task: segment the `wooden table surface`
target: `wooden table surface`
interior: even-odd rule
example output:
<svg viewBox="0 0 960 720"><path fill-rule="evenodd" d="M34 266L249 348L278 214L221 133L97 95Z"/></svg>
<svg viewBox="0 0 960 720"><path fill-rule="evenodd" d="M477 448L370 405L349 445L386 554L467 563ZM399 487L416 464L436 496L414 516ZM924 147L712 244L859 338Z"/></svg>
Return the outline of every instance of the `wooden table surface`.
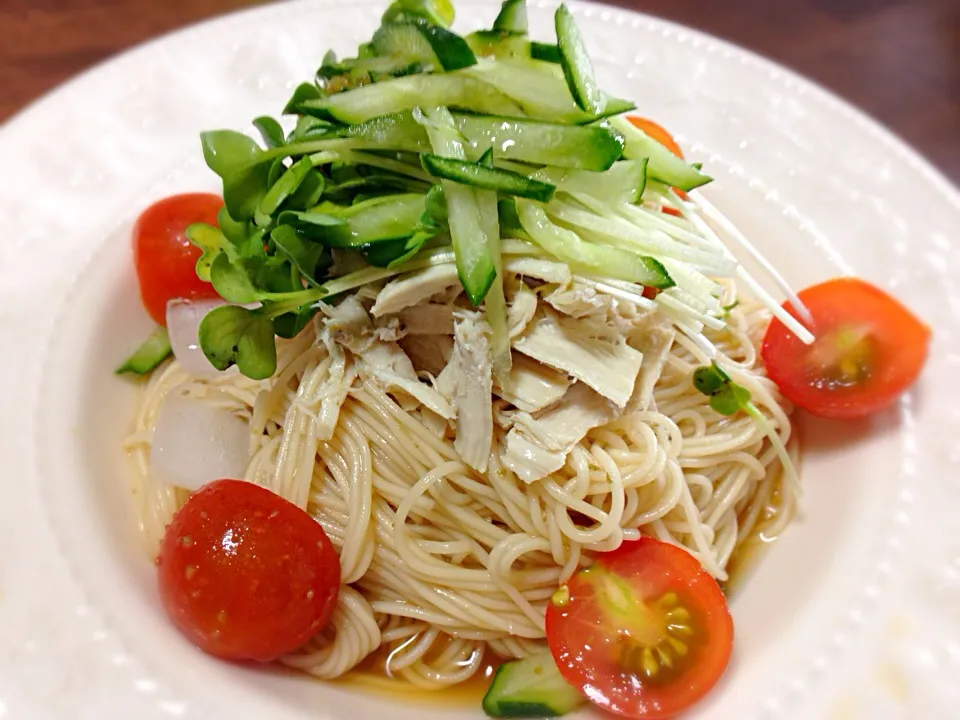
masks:
<svg viewBox="0 0 960 720"><path fill-rule="evenodd" d="M679 21L748 47L795 69L834 90L880 120L920 150L947 175L960 184L960 0L626 0L618 0L617 4ZM165 32L222 13L255 4L255 0L0 0L0 121L71 76L124 49Z"/></svg>

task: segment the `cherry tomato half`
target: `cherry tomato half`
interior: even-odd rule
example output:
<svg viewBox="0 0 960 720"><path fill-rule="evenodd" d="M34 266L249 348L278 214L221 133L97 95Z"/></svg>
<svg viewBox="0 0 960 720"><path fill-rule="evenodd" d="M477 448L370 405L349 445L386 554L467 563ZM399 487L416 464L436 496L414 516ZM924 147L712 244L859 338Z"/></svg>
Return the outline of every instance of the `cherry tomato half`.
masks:
<svg viewBox="0 0 960 720"><path fill-rule="evenodd" d="M931 334L930 329L897 300L882 290L860 279L847 277L835 279L805 289L798 295L813 316L812 332L818 337L810 347L804 344L778 320L773 320L764 337L760 353L769 375L785 396L801 408L820 416L840 419L861 417L880 410L892 403L916 380L925 362ZM783 308L795 315L794 309L787 302Z"/></svg>
<svg viewBox="0 0 960 720"><path fill-rule="evenodd" d="M658 720L675 716L704 696L723 674L732 652L733 626L723 593L717 583L691 554L680 548L652 538L642 538L637 541L624 543L615 551L598 555L595 565L573 576L554 596L546 611L547 642L563 677L599 707L627 717Z"/></svg>
<svg viewBox="0 0 960 720"><path fill-rule="evenodd" d="M158 559L158 580L162 602L173 623L195 644L208 653L225 659L268 662L298 648L327 625L336 604L340 582L339 559L329 539L318 523L304 511L263 487L241 480L224 479L207 484L189 498L167 528Z"/></svg>
<svg viewBox="0 0 960 720"><path fill-rule="evenodd" d="M212 285L199 279L196 274L196 263L203 252L190 242L184 233L189 225L200 222L216 225L218 213L224 202L218 195L201 193L173 195L159 201L146 209L137 220L133 232L133 244L134 260L143 304L153 320L164 327L167 302L172 299L207 299L219 297Z"/></svg>

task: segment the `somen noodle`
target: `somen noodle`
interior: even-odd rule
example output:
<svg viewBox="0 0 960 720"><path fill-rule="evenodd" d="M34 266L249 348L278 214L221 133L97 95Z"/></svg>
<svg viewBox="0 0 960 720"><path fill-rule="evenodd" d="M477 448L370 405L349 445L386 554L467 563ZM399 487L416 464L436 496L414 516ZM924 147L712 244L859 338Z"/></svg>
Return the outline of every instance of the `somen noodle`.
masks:
<svg viewBox="0 0 960 720"><path fill-rule="evenodd" d="M343 585L332 624L284 663L323 678L339 677L376 652L387 673L427 689L461 683L479 670L488 651L501 658L522 657L544 647L544 609L554 590L589 561L588 552L610 550L642 533L683 546L719 581L727 580L727 566L737 548L760 529L771 538L789 521L795 502L794 488L781 481L781 464L764 432L750 415L722 416L690 382L694 370L713 359L684 333L671 334L649 403L590 430L568 455L564 467L536 482L526 483L500 461L506 423L496 422L488 468L481 474L466 464L454 448L451 424L401 390L387 386L348 350L322 339L325 317L294 339L278 343L278 372L268 381L253 381L233 370L208 378L190 377L175 360L155 371L142 391L133 431L125 443L134 465L135 494L148 547L154 552L168 523L189 493L151 478L149 454L154 425L164 399L175 393L226 409L249 423L250 462L244 478L265 486L314 515L339 551ZM775 387L758 364L756 343L770 316L763 306L736 295L735 285L726 283L722 300L729 308L724 330L703 330L733 380L746 388L785 444L791 440L791 424ZM321 421L340 392L343 398L330 439L321 439ZM494 398L494 418L512 409L506 401ZM325 307L321 315L336 316L335 308Z"/></svg>

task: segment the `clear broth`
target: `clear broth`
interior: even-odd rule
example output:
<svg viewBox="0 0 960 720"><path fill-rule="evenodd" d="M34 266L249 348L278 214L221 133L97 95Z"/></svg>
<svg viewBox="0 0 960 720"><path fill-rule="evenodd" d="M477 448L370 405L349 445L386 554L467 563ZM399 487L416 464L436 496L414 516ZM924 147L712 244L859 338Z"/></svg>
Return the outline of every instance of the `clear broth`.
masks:
<svg viewBox="0 0 960 720"><path fill-rule="evenodd" d="M388 673L386 664L388 652L381 651L375 652L354 669L333 681L339 685L360 690L383 697L400 699L404 701L434 705L480 708L481 702L489 687L496 670L505 661L486 650L481 667L470 679L456 685L439 689L429 689L421 688L400 677L396 677Z"/></svg>

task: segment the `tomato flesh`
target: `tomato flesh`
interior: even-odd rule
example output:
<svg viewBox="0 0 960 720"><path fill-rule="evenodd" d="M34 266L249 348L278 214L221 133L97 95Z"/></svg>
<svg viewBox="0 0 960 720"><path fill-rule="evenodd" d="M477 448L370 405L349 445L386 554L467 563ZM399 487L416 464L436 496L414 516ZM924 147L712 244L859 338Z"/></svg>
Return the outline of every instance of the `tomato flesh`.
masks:
<svg viewBox="0 0 960 720"><path fill-rule="evenodd" d="M212 285L199 279L196 274L196 263L203 252L186 238L185 230L192 224L201 222L216 225L218 213L224 202L219 196L205 193L193 193L172 196L159 201L146 209L137 220L133 232L133 246L134 260L143 304L152 319L165 327L167 302L173 299L207 299L219 297Z"/></svg>
<svg viewBox="0 0 960 720"><path fill-rule="evenodd" d="M673 717L701 699L723 674L732 652L733 626L723 593L717 583L691 554L680 548L651 538L643 538L634 542L626 542L616 551L598 555L595 565L575 575L555 594L546 611L547 641L562 676L599 707L622 716L652 720Z"/></svg>
<svg viewBox="0 0 960 720"><path fill-rule="evenodd" d="M225 659L269 662L300 647L328 624L336 604L340 582L339 560L331 542L319 524L304 511L263 487L242 480L223 479L207 484L191 496L175 515L166 531L157 561L159 590L165 610L178 629L197 646L208 653Z"/></svg>
<svg viewBox="0 0 960 720"><path fill-rule="evenodd" d="M847 277L834 279L805 289L798 295L813 317L811 330L817 338L810 347L804 344L778 320L772 320L762 343L761 355L768 374L787 398L800 407L819 416L841 419L862 417L881 410L893 403L917 378L926 360L931 331L897 300L882 290L860 279ZM796 316L796 312L788 302L783 308Z"/></svg>

